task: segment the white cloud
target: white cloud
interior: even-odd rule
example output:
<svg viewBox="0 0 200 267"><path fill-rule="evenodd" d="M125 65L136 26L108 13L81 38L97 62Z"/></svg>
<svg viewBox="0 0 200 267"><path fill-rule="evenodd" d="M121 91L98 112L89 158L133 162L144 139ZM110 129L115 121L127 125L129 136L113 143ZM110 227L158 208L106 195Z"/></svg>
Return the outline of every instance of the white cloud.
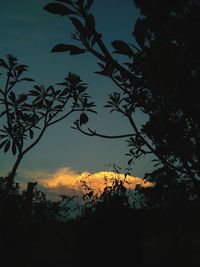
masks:
<svg viewBox="0 0 200 267"><path fill-rule="evenodd" d="M125 186L129 189L134 190L135 186L139 184L145 187L153 185L150 183L146 182L142 179L138 177L128 176L127 175L126 179L124 174L117 174L113 172L109 171L103 171L92 173L86 171L82 172L75 171L68 167L64 167L56 170L52 172L42 170L40 171L31 171L25 170L21 172L21 176L27 178L27 181L37 181L42 187L51 194L59 194L57 195L64 194L71 195L79 193L84 190L81 187L81 181L85 181L89 187L93 189L95 193L102 192L106 185L110 185L112 183L113 179L117 179L125 181Z"/></svg>

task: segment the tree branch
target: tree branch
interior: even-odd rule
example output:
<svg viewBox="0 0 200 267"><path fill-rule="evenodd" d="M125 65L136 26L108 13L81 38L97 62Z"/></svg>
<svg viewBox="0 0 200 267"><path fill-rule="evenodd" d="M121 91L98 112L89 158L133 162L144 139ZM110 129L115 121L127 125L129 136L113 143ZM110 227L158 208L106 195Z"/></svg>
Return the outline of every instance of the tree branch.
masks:
<svg viewBox="0 0 200 267"><path fill-rule="evenodd" d="M181 168L175 166L170 163L157 153L155 150L149 143L140 133L135 123L131 117L129 116L128 118L130 123L138 136L139 136L144 143L155 156L161 161L163 165L171 168L179 172L184 173L188 175L189 175L191 174L187 171Z"/></svg>
<svg viewBox="0 0 200 267"><path fill-rule="evenodd" d="M77 110L73 109L71 110L67 113L58 119L53 121L49 123L47 123L47 127L48 127L62 120L67 117L75 111L79 111L81 110Z"/></svg>
<svg viewBox="0 0 200 267"><path fill-rule="evenodd" d="M22 153L24 155L25 154L31 149L39 142L43 135L47 127L46 124L41 131L39 135L33 143L25 149Z"/></svg>
<svg viewBox="0 0 200 267"><path fill-rule="evenodd" d="M79 127L77 129L82 133L88 136L95 136L103 138L111 139L115 139L124 138L131 137L135 135L137 134L132 133L134 134L130 134L116 135L105 135L97 133L89 128L88 129L89 132L84 131L84 130Z"/></svg>

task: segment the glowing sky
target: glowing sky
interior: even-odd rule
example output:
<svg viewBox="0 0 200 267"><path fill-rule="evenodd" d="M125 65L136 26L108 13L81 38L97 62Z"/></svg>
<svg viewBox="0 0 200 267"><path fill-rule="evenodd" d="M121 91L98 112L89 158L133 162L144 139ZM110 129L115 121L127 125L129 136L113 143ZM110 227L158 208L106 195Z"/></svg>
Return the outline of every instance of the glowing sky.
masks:
<svg viewBox="0 0 200 267"><path fill-rule="evenodd" d="M128 190L134 190L136 185L139 184L144 187L152 186L152 183L146 182L142 179L138 177L128 176L124 177L126 176L122 173L117 173L110 171L104 171L92 173L88 172L78 172L68 167L65 167L54 170L53 172L44 171L34 171L22 170L21 175L30 181L39 181L39 187L46 191L48 196L53 196L55 197L61 194L72 195L81 193L85 192L81 185L82 185L82 181L85 181L89 187L93 190L96 195L102 193L105 186L110 186L113 180L115 179L123 181L125 186Z"/></svg>
<svg viewBox="0 0 200 267"><path fill-rule="evenodd" d="M66 54L51 54L50 51L52 47L59 43L71 43L70 34L73 30L68 19L55 16L44 11L43 7L51 1L47 0L19 0L15 1L1 1L0 18L0 57L4 57L8 53L15 55L21 63L26 64L31 68L28 76L34 78L37 84L49 85L62 81L69 71L78 73L81 77L88 85L89 92L97 105L98 115L91 115L89 127L106 134L115 134L130 133L130 127L128 122L118 115L110 115L108 111L102 108L106 103L107 96L116 89L110 80L99 76L93 73L98 69L94 58L88 55L84 55L71 57ZM62 176L55 176L55 169L61 169L65 166L70 166L70 168L82 172L98 173L105 169L105 165L111 163L115 163L125 168L128 160L124 155L127 151L126 143L122 140L110 140L87 137L69 128L78 115L75 115L68 120L53 127L46 133L40 144L25 156L19 170L27 170L31 173L46 169L52 175L48 176L59 180ZM132 0L95 0L92 11L96 18L97 30L103 33L103 38L108 44L112 41L118 39L123 39L132 43L132 34L134 23L138 15L138 11L135 8ZM0 175L9 171L13 163L14 159L11 154L3 154L0 150ZM144 159L136 163L133 172L134 176L142 177L151 167L150 161ZM144 122L144 116L137 113L136 120L138 124ZM31 89L29 84L19 89L22 91L27 89ZM4 85L0 80L0 87ZM57 181L52 178L50 182ZM20 176L22 180L25 177Z"/></svg>

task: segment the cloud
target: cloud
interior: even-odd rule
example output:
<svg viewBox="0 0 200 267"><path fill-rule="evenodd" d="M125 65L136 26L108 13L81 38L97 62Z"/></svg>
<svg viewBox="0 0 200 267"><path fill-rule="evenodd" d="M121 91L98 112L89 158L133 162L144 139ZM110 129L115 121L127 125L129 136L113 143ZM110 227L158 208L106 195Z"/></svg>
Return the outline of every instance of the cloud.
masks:
<svg viewBox="0 0 200 267"><path fill-rule="evenodd" d="M126 179L124 174L117 174L113 172L109 171L103 171L92 173L86 171L84 172L78 172L68 167L64 167L56 170L52 172L46 171L23 171L22 174L23 177L27 177L27 180L38 181L41 187L46 191L52 196L63 194L72 195L76 194L80 194L83 192L83 188L81 186L83 182L86 182L89 187L93 189L95 193L102 192L106 185L111 185L113 179L117 179L125 181L125 185L127 189L134 190L137 184L139 184L144 187L151 186L153 185L138 177L128 176L127 175Z"/></svg>

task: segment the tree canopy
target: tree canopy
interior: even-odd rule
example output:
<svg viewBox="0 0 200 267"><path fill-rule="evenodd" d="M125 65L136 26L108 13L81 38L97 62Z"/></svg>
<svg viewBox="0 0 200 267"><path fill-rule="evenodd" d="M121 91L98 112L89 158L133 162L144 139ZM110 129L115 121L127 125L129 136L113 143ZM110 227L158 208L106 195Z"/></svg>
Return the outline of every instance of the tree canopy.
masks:
<svg viewBox="0 0 200 267"><path fill-rule="evenodd" d="M6 153L10 151L17 158L8 177L7 189L11 188L18 167L25 154L31 150L41 139L48 128L53 125L65 119L74 112L80 112L80 123L83 124L87 122L87 116L85 112L94 112L93 107L95 106L93 102L89 101L89 96L87 92L87 86L80 78L77 74L69 73L63 82L56 84L61 87L58 89L51 85L47 87L47 88L41 85L34 85L32 89L22 94L18 94L14 91L17 85L23 82L31 82L35 81L31 78L24 77L24 73L28 70L28 66L23 64L19 64L16 58L12 55L8 55L5 60L1 58L0 61L0 67L2 68L5 79L5 87L0 89L1 112L0 115L0 148Z"/></svg>
<svg viewBox="0 0 200 267"><path fill-rule="evenodd" d="M100 68L96 73L108 77L118 86L119 91L110 93L106 107L126 116L134 132L115 137L129 137L128 143L130 159L127 164L131 165L135 159L147 154L154 154L155 167L153 172L146 174L145 178L166 186L175 187L183 183L186 188L192 188L199 194L199 186L200 164L199 157L200 145L199 141L200 131L199 123L200 107L199 84L200 80L199 63L199 40L196 31L200 25L200 1L181 0L173 1L160 1L156 0L146 1L134 0L136 7L140 9L141 15L137 20L132 35L134 41L130 44L122 40L114 40L111 44L114 50L110 51L103 39L101 33L97 32L95 19L91 11L93 0L81 1L64 1L60 0L47 5L43 8L54 15L68 16L75 30L72 34L73 44L57 44L51 52L67 52L71 55L86 53L94 55ZM134 116L137 110L144 112L148 117L147 122L139 128L135 122ZM75 128L88 135L107 137L90 129L84 131L79 119L75 123ZM121 56L125 58L121 62Z"/></svg>

